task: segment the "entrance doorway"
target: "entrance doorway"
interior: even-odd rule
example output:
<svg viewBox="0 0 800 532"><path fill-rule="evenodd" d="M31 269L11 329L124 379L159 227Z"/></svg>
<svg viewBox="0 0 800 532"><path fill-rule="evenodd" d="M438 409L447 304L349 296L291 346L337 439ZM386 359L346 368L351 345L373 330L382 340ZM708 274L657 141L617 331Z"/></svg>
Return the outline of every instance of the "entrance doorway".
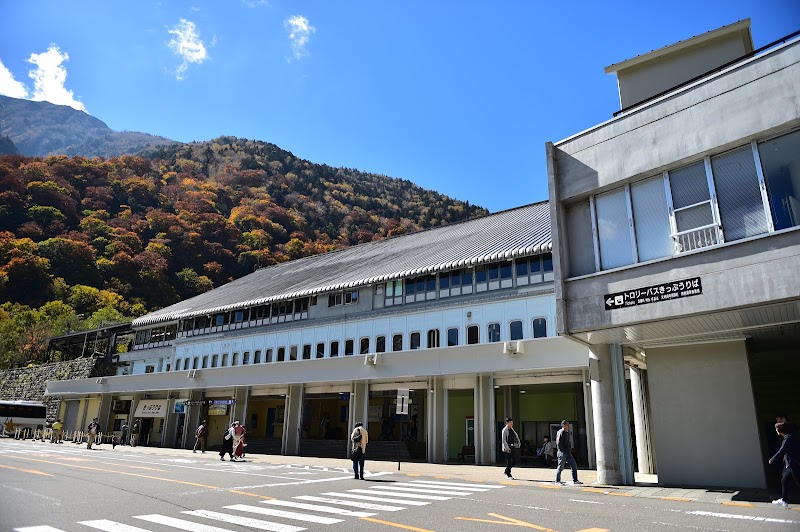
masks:
<svg viewBox="0 0 800 532"><path fill-rule="evenodd" d="M273 396L259 396L251 397L248 403L247 417L244 421L247 431L248 452L264 454L273 454L278 455L282 453L282 440L284 427L285 405L285 397L277 395Z"/></svg>
<svg viewBox="0 0 800 532"><path fill-rule="evenodd" d="M301 422L300 441L300 455L305 456L332 457L342 458L346 457L349 437L349 415L350 393L335 393L309 394L304 397Z"/></svg>

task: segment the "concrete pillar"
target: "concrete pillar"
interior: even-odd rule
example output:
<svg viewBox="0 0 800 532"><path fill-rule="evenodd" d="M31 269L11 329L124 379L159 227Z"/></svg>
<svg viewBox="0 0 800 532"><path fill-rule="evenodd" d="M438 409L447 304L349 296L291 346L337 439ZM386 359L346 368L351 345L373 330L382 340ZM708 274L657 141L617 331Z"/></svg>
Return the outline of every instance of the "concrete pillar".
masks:
<svg viewBox="0 0 800 532"><path fill-rule="evenodd" d="M494 436L495 408L493 378L489 375L476 375L475 380L474 402L475 422L474 426L475 432L474 437L476 450L475 459L477 464L494 464Z"/></svg>
<svg viewBox="0 0 800 532"><path fill-rule="evenodd" d="M446 392L442 378L434 377L429 380L428 427L428 460L433 463L442 463L446 461L446 437L448 425L446 406Z"/></svg>
<svg viewBox="0 0 800 532"><path fill-rule="evenodd" d="M353 429L356 422L362 422L366 429L368 425L369 386L367 381L357 381L352 384L352 391L350 395L348 428L347 456L351 456L352 446L349 441L349 436ZM376 440L378 435L374 434L370 436Z"/></svg>
<svg viewBox="0 0 800 532"><path fill-rule="evenodd" d="M100 423L100 432L105 433L113 432L113 422L111 419L112 393L101 394L101 399L97 416Z"/></svg>
<svg viewBox="0 0 800 532"><path fill-rule="evenodd" d="M237 420L246 427L247 423L246 417L247 413L247 404L249 396L249 387L239 387L234 389L234 398L236 402L233 406L233 414L234 420Z"/></svg>
<svg viewBox="0 0 800 532"><path fill-rule="evenodd" d="M199 424L205 417L206 406L202 405L187 405L185 417L185 433L180 443L180 447L186 449L193 448L195 442L194 435ZM189 393L188 402L197 402L203 400L203 394L202 390L196 389L192 389Z"/></svg>
<svg viewBox="0 0 800 532"><path fill-rule="evenodd" d="M583 380L583 399L585 419L585 424L587 431L587 444L588 464L590 468L596 468L597 463L596 460L595 441L594 418L592 405L591 388L591 383L588 370L582 370Z"/></svg>
<svg viewBox="0 0 800 532"><path fill-rule="evenodd" d="M633 485L632 467L630 461L630 439L628 427L627 403L621 346L604 344L590 347L590 374L595 436L595 444L598 478L598 483L614 485Z"/></svg>
<svg viewBox="0 0 800 532"><path fill-rule="evenodd" d="M289 385L289 391L285 400L285 411L282 446L284 455L291 455L295 456L299 454L299 448L303 399L304 389L302 384Z"/></svg>
<svg viewBox="0 0 800 532"><path fill-rule="evenodd" d="M633 415L636 440L636 448L638 468L638 473L651 474L654 472L652 455L651 450L651 443L649 425L649 413L646 384L646 372L636 367L630 367L631 394Z"/></svg>

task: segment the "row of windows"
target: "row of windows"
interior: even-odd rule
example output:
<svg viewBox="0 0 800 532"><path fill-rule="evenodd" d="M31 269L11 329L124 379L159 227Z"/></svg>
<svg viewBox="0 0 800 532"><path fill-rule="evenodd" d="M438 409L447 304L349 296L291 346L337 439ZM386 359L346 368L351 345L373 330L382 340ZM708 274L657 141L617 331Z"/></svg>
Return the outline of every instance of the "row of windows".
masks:
<svg viewBox="0 0 800 532"><path fill-rule="evenodd" d="M582 275L682 253L800 225L800 130L765 142L755 142L636 183L590 197L589 201L570 206L567 210L568 246L571 276Z"/></svg>
<svg viewBox="0 0 800 532"><path fill-rule="evenodd" d="M273 349L265 349L262 361L262 350L254 351L252 361L249 350L241 354L235 352L230 358L228 353L180 358L176 359L175 370L199 369L254 364L265 362L283 362L289 360L320 358L326 358L326 346L328 357L351 356L355 354L356 343L354 339L346 339L343 344L336 340L326 343L295 345L277 348L273 353ZM375 338L374 352L383 353L390 347L392 351L402 351L404 347L404 334L393 334L390 339L391 344L387 345L388 336L380 335ZM511 341L524 339L523 320L511 320L508 325L508 337ZM501 342L501 323L493 322L486 325L485 342ZM547 337L547 323L544 317L532 319L532 338ZM440 329L429 329L425 335L425 348L441 348ZM457 326L446 329L445 341L448 347L461 345L460 330ZM470 324L466 329L466 345L480 344L480 326ZM422 348L422 332L411 332L407 349L414 350ZM358 340L358 354L372 353L372 338L363 337Z"/></svg>
<svg viewBox="0 0 800 532"><path fill-rule="evenodd" d="M505 261L401 280L388 282L375 288L379 297L382 290L385 307L483 292L516 286L525 286L552 280L552 255L548 253L540 256ZM135 345L138 349L160 345L177 337L192 336L263 325L308 319L309 306L316 304L316 297L305 297L242 309L199 316L182 320L176 325L136 332ZM349 290L329 294L328 306L333 307L358 303L359 290Z"/></svg>

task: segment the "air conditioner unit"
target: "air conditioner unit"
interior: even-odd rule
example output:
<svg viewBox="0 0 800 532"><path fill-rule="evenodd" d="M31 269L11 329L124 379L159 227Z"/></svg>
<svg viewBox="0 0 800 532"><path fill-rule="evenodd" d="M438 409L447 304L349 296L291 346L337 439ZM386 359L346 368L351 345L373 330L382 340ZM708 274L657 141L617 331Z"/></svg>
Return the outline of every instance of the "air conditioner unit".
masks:
<svg viewBox="0 0 800 532"><path fill-rule="evenodd" d="M365 355L364 365L370 365L374 366L378 365L378 353L369 353Z"/></svg>
<svg viewBox="0 0 800 532"><path fill-rule="evenodd" d="M196 378L197 371L196 369L192 369L190 370L189 371L187 377L190 378Z"/></svg>
<svg viewBox="0 0 800 532"><path fill-rule="evenodd" d="M508 355L512 355L524 352L522 343L518 341L507 341L509 342L504 342L503 347L503 352Z"/></svg>
<svg viewBox="0 0 800 532"><path fill-rule="evenodd" d="M105 377L100 377L96 379L96 384L101 384L101 385L105 383L106 381Z"/></svg>

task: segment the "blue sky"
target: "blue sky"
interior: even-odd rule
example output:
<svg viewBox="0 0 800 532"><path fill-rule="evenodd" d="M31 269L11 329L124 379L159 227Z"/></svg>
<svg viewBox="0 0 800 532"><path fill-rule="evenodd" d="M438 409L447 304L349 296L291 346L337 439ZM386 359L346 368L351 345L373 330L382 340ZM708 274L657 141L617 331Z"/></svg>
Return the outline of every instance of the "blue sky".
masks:
<svg viewBox="0 0 800 532"><path fill-rule="evenodd" d="M313 162L346 167L407 179L427 188L497 211L548 198L544 142L557 141L607 119L619 108L616 78L603 72L605 66L745 18L751 18L754 43L757 48L800 28L800 0L627 2L451 1L425 2L244 0L210 1L72 1L3 0L0 15L0 94L71 105L99 118L116 130L143 131L181 141L206 140L225 134L271 142Z"/></svg>

